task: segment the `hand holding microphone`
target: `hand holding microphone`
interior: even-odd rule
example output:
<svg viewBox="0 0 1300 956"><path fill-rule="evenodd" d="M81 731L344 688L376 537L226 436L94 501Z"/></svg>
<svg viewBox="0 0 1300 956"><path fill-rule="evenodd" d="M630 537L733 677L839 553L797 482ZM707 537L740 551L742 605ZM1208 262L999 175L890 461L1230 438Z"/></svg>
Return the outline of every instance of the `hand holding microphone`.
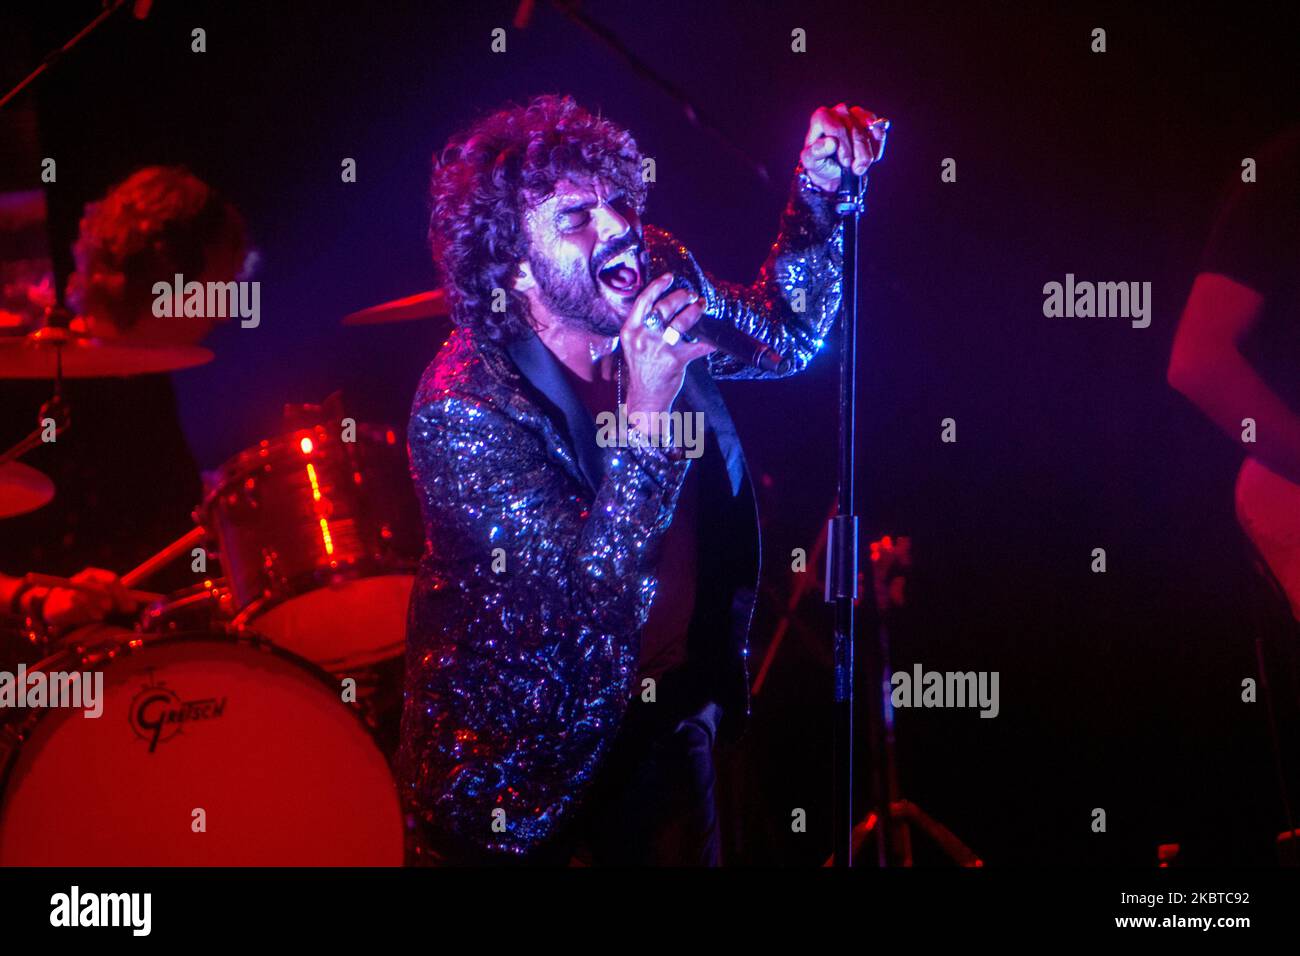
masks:
<svg viewBox="0 0 1300 956"><path fill-rule="evenodd" d="M682 276L673 276L666 294L658 301L668 307L664 313L667 317L663 322L663 339L671 347L679 342L691 345L702 344L710 347L707 351L720 350L743 363L773 373L784 373L788 367L787 361L778 353L762 342L722 320L709 315L703 311L706 305L704 298ZM675 308L689 308L690 312L675 313ZM676 305L677 301L686 302L687 306ZM685 299L674 298L684 295Z"/></svg>
<svg viewBox="0 0 1300 956"><path fill-rule="evenodd" d="M702 314L702 305L697 294L686 288L671 289L674 275L667 273L650 281L636 298L631 311L620 332L620 344L629 374L626 397L628 412L656 413L669 411L683 383L686 366L691 362L712 352L714 346L704 343L669 342L664 333L675 328L679 334L694 328Z"/></svg>

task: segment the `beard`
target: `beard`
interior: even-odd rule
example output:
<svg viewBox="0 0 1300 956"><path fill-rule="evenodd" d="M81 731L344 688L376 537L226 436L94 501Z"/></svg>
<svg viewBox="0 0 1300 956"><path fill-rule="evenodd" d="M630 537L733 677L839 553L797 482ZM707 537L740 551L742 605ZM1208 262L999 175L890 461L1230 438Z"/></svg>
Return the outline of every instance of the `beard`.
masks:
<svg viewBox="0 0 1300 956"><path fill-rule="evenodd" d="M621 310L611 303L602 289L603 285L593 274L593 269L578 260L565 265L557 263L534 249L530 255L530 262L537 285L538 297L550 312L571 326L603 336L618 336L635 295L627 297L625 310ZM629 237L613 242L592 257L597 268L630 246L639 245L638 238Z"/></svg>

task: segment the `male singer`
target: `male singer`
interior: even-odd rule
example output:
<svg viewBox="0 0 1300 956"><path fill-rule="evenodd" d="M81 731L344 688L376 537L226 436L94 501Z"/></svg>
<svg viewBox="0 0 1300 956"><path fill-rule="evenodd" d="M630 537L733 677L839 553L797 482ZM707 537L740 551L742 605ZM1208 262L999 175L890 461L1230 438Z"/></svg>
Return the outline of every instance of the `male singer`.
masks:
<svg viewBox="0 0 1300 956"><path fill-rule="evenodd" d="M409 820L409 860L422 864L509 862L564 864L576 856L604 864L718 864L720 847L713 793L714 740L737 733L748 716L747 636L758 574L758 532L753 496L737 435L713 379L776 377L721 349L723 335L696 327L704 315L755 338L786 360L779 375L807 367L840 309L842 233L833 202L844 171L862 175L882 155L888 123L867 110L842 104L813 113L777 241L753 285L715 280L667 232L641 224L646 195L641 155L630 133L563 96L544 96L486 117L452 140L433 163L430 241L457 327L418 385L409 426L409 452L425 520L426 548L411 601L400 782ZM707 429L701 458L687 458L666 413L700 413ZM595 418L622 405L632 426L621 443L602 440Z"/></svg>

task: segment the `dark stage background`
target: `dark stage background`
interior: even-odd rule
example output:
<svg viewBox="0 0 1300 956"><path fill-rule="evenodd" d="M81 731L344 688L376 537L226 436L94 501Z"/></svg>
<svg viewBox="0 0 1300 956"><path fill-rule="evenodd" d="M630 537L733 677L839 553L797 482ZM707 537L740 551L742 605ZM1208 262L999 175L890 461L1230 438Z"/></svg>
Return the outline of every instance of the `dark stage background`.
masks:
<svg viewBox="0 0 1300 956"><path fill-rule="evenodd" d="M973 711L901 712L899 726L903 788L994 865L1038 862L1153 864L1157 843L1180 842L1189 861L1271 862L1273 836L1284 827L1261 705L1240 702L1240 680L1255 673L1250 606L1259 603L1232 515L1231 486L1240 453L1163 382L1171 338L1220 189L1267 135L1298 115L1295 31L1236 4L1195 12L1141 12L1095 5L1067 14L992 4L966 9L901 4L589 3L583 7L683 90L773 176L763 184L599 43L543 4L526 32L509 27L515 4L246 4L160 1L146 23L117 19L39 86L40 154L58 157L59 183L48 190L63 269L82 204L145 163L185 163L243 209L261 253L262 327L248 331L231 323L212 338L217 362L176 376L188 436L204 468L277 431L281 403L318 400L341 386L360 419L403 422L415 382L447 331L430 322L343 330L345 312L433 286L424 240L428 159L455 129L503 100L564 91L631 127L659 172L646 219L674 230L716 274L748 279L762 262L811 110L847 99L893 118L888 159L873 172L865 230L861 509L869 533L911 534L919 561L908 619L896 635L895 665L1001 672L1001 716L984 721ZM828 637L817 600L804 608L763 693L733 782L746 838L735 861L815 864L829 851ZM758 662L791 586L790 549L812 546L833 496L836 367L830 349L808 374L781 384L725 386L763 499L767 596L753 634ZM1041 286L1070 272L1082 279L1153 283L1153 324L1140 330L1121 319L1044 319ZM96 2L67 2L12 19L13 75L93 16ZM809 810L809 833L790 833L792 808ZM191 54L189 30L205 27L209 52ZM1107 29L1108 53L1089 52L1090 30ZM490 53L492 28L508 28L507 53ZM1089 572L1093 547L1107 549L1108 573ZM342 158L357 159L358 183L340 183ZM958 443L940 443L940 420L956 419ZM808 53L790 52L792 28L807 30ZM957 159L958 182L939 181L943 158ZM1094 807L1106 808L1108 833L1090 831ZM39 185L36 165L18 184Z"/></svg>

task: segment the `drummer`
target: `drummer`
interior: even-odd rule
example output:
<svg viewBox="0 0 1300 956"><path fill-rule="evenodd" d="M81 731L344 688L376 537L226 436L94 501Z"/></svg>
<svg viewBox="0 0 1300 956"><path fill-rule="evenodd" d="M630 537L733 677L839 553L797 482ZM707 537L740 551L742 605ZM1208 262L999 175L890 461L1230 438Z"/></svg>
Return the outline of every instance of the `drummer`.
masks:
<svg viewBox="0 0 1300 956"><path fill-rule="evenodd" d="M129 614L137 610L137 606L115 573L102 569L88 568L72 577L73 582L83 585L84 589L52 588L28 586L23 578L0 574L0 607L7 609L13 616L40 621L55 632L67 631L82 625L100 621L115 613Z"/></svg>
<svg viewBox="0 0 1300 956"><path fill-rule="evenodd" d="M55 500L30 514L5 519L0 537L0 610L40 618L55 628L67 628L133 609L113 570L129 569L193 527L190 513L201 497L200 473L183 434L171 380L165 373L128 377L67 380L63 389L71 414L70 427L22 459L54 480ZM153 315L153 285L181 273L188 280L226 282L240 277L248 250L244 223L237 210L208 185L183 168L152 166L140 169L85 208L74 249L75 271L68 281L67 304L78 316L72 328L98 337L151 344L196 345L210 330L214 321L202 318L158 318ZM38 411L51 394L49 381L0 381L0 447L8 447L37 426ZM18 577L29 570L74 577L86 590L23 588ZM187 562L175 569L175 579L155 581L167 590L194 582Z"/></svg>

